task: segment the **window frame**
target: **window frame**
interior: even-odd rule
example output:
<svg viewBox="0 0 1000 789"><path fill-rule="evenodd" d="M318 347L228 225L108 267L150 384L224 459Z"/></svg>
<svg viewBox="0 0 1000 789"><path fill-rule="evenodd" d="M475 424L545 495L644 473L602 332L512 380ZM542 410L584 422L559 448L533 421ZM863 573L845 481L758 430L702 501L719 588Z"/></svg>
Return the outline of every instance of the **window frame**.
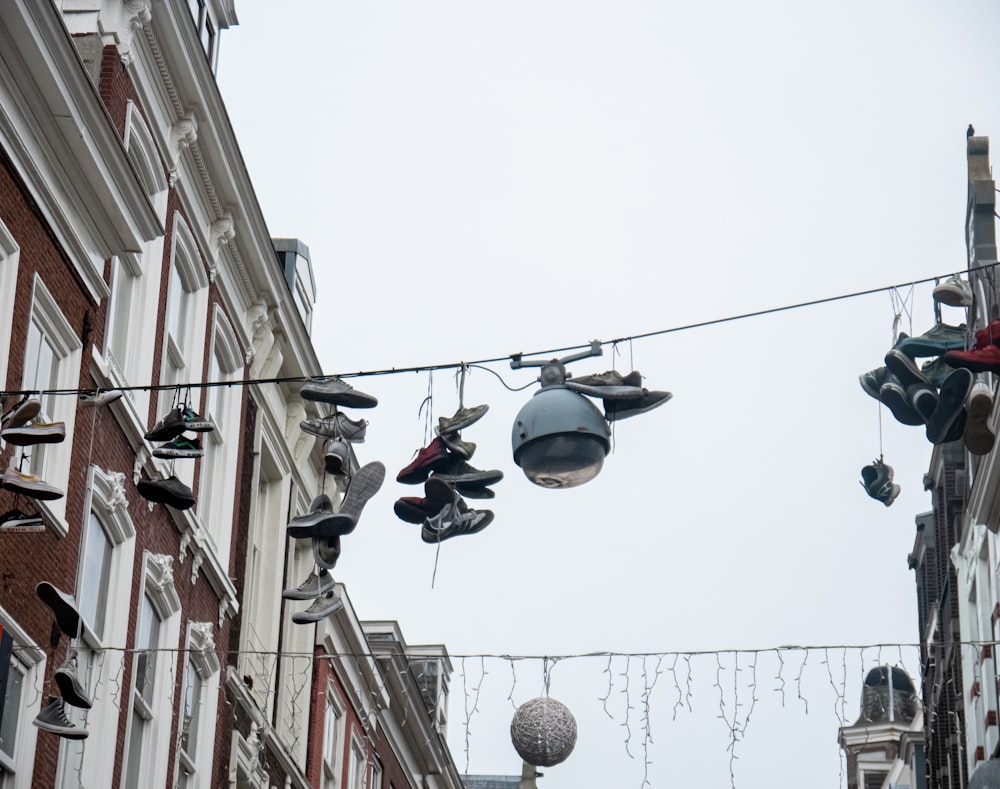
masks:
<svg viewBox="0 0 1000 789"><path fill-rule="evenodd" d="M3 622L4 631L11 635L13 643L11 663L17 662L19 671L23 669L22 691L18 707L18 717L12 761L3 756L4 768L13 778L9 779L0 772L0 785L7 789L29 789L32 785L34 756L38 729L31 724L41 708L42 693L23 693L25 689L39 687L45 671L46 653L30 637L7 610L0 605L0 622Z"/></svg>
<svg viewBox="0 0 1000 789"><path fill-rule="evenodd" d="M212 623L206 622L190 622L188 627L181 707L177 735L177 756L175 771L177 786L186 789L210 789L217 713L217 706L221 664L216 654ZM198 708L196 716L197 726L192 755L184 746L185 725L184 714L185 697L191 672L198 678ZM202 768L199 772L199 759Z"/></svg>

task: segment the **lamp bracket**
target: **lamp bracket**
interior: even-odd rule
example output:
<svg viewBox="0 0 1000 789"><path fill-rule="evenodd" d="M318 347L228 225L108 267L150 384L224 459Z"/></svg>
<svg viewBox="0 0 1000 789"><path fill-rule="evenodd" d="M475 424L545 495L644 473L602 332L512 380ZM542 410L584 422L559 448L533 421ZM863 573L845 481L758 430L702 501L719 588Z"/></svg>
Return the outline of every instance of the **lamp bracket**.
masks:
<svg viewBox="0 0 1000 789"><path fill-rule="evenodd" d="M588 350L578 352L564 357L560 359L550 360L531 360L525 361L520 353L511 355L511 369L520 369L526 367L544 367L553 364L563 365L586 358L603 356L603 343L599 340L592 340Z"/></svg>

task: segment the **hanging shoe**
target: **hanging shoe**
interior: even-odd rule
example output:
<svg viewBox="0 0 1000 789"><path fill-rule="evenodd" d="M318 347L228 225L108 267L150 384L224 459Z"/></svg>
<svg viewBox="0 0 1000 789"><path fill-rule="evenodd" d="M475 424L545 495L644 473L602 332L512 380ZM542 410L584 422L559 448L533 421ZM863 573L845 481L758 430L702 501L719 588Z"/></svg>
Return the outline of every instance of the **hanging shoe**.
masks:
<svg viewBox="0 0 1000 789"><path fill-rule="evenodd" d="M60 590L47 581L36 584L36 594L52 611L61 631L71 638L78 638L82 633L82 618L76 606L74 597Z"/></svg>
<svg viewBox="0 0 1000 789"><path fill-rule="evenodd" d="M902 490L898 484L893 483L893 468L887 465L880 459L876 459L871 465L865 466L862 470L862 484L869 496L883 503L886 507L890 506Z"/></svg>
<svg viewBox="0 0 1000 789"><path fill-rule="evenodd" d="M455 490L447 483L436 477L432 477L424 483L425 497L402 497L395 502L394 511L401 520L416 524L421 524L429 517L436 515L446 506L452 503L456 497Z"/></svg>
<svg viewBox="0 0 1000 789"><path fill-rule="evenodd" d="M452 459L451 452L439 435L425 447L419 451L413 461L397 474L397 482L405 484L419 484L424 482L432 471L447 467Z"/></svg>
<svg viewBox="0 0 1000 789"><path fill-rule="evenodd" d="M992 450L996 440L996 436L990 426L990 420L993 408L993 392L984 380L984 376L978 374L966 401L966 414L967 418L963 436L965 444L971 454L979 456L987 454Z"/></svg>
<svg viewBox="0 0 1000 789"><path fill-rule="evenodd" d="M313 538L327 534L327 522L334 514L332 502L329 496L325 494L320 494L314 498L307 513L294 517L289 523L286 530L289 537L297 539Z"/></svg>
<svg viewBox="0 0 1000 789"><path fill-rule="evenodd" d="M166 479L159 480L143 479L137 483L137 491L147 500L157 503L163 503L177 510L186 510L193 506L195 502L192 490L175 476L171 476Z"/></svg>
<svg viewBox="0 0 1000 789"><path fill-rule="evenodd" d="M974 377L968 369L957 369L943 383L939 392L939 402L931 418L927 423L926 430L927 439L933 444L937 445L952 440L950 431L960 417L965 418L965 412L964 405L972 387Z"/></svg>
<svg viewBox="0 0 1000 789"><path fill-rule="evenodd" d="M988 344L981 348L965 351L950 351L943 356L944 360L953 367L962 368L976 372L987 372L1000 373L1000 346L993 344Z"/></svg>
<svg viewBox="0 0 1000 789"><path fill-rule="evenodd" d="M185 405L181 404L174 408L156 423L144 436L147 441L154 442L169 441L188 431L195 432L210 432L214 430L214 424L208 419L201 416Z"/></svg>
<svg viewBox="0 0 1000 789"><path fill-rule="evenodd" d="M2 487L38 500L53 500L61 498L65 495L63 491L43 481L36 475L20 472L13 468L8 468L0 478L0 483Z"/></svg>
<svg viewBox="0 0 1000 789"><path fill-rule="evenodd" d="M28 515L22 512L19 509L15 508L0 516L0 531L19 532L36 532L45 530L45 524L43 518L39 515Z"/></svg>
<svg viewBox="0 0 1000 789"><path fill-rule="evenodd" d="M489 487L483 486L469 485L459 482L455 484L455 490L461 495L471 499L491 499L495 498L495 491Z"/></svg>
<svg viewBox="0 0 1000 789"><path fill-rule="evenodd" d="M321 438L333 438L352 443L364 443L368 422L362 419L358 420L352 420L340 411L328 416L320 418L312 418L301 421L300 426L303 431Z"/></svg>
<svg viewBox="0 0 1000 789"><path fill-rule="evenodd" d="M897 343L896 347L910 358L938 356L950 350L964 350L966 346L967 328L965 324L955 327L938 322L929 330L923 334L915 337L908 337Z"/></svg>
<svg viewBox="0 0 1000 789"><path fill-rule="evenodd" d="M458 431L450 433L444 433L440 434L440 439L448 448L453 453L462 459L469 460L475 452L476 444L472 442L463 441Z"/></svg>
<svg viewBox="0 0 1000 789"><path fill-rule="evenodd" d="M203 456L204 452L201 445L200 439L196 437L191 438L181 435L169 442L163 444L153 450L152 455L158 458L198 458Z"/></svg>
<svg viewBox="0 0 1000 789"><path fill-rule="evenodd" d="M109 390L102 390L90 393L80 395L78 403L80 406L95 407L99 407L109 405L122 397L124 393L119 389L113 389Z"/></svg>
<svg viewBox="0 0 1000 789"><path fill-rule="evenodd" d="M385 466L380 462L376 461L367 464L359 469L351 478L338 512L330 519L324 523L324 532L318 536L346 535L353 531L365 505L381 489L385 476Z"/></svg>
<svg viewBox="0 0 1000 789"><path fill-rule="evenodd" d="M66 435L64 422L55 422L49 423L31 422L20 426L3 428L0 432L0 438L11 444L19 446L27 446L41 444L51 444L63 442Z"/></svg>
<svg viewBox="0 0 1000 789"><path fill-rule="evenodd" d="M988 346L1000 343L1000 319L995 319L982 329L975 332L975 340L973 350L979 350Z"/></svg>
<svg viewBox="0 0 1000 789"><path fill-rule="evenodd" d="M325 570L321 570L318 575L314 570L309 575L297 588L284 590L282 594L283 599L296 600L302 600L313 599L333 589L335 582L334 578Z"/></svg>
<svg viewBox="0 0 1000 789"><path fill-rule="evenodd" d="M603 373L580 376L574 376L568 380L581 385L594 387L607 386L622 386L642 388L642 375L637 371L633 371L623 377L617 370L611 370Z"/></svg>
<svg viewBox="0 0 1000 789"><path fill-rule="evenodd" d="M453 433L461 430L471 425L483 417L490 407L486 403L471 407L460 407L451 418L440 417L438 421L438 427L434 430L439 437L442 433Z"/></svg>
<svg viewBox="0 0 1000 789"><path fill-rule="evenodd" d="M672 397L672 393L668 391L659 391L649 390L642 397L630 399L618 399L612 400L604 399L603 404L607 421L619 421L623 419L650 411L668 402Z"/></svg>
<svg viewBox="0 0 1000 789"><path fill-rule="evenodd" d="M890 371L886 370L883 383L880 389L880 401L888 407L896 420L905 425L914 426L924 425L925 421L921 415L915 411L906 392L906 388L901 383Z"/></svg>
<svg viewBox="0 0 1000 789"><path fill-rule="evenodd" d="M945 379L955 368L949 365L943 357L939 357L925 363L921 368L921 373L928 381L932 387L939 389Z"/></svg>
<svg viewBox="0 0 1000 789"><path fill-rule="evenodd" d="M92 702L87 696L78 678L77 652L71 649L67 658L54 674L53 678L60 690L61 697L66 703L79 708L88 709L92 708Z"/></svg>
<svg viewBox="0 0 1000 789"><path fill-rule="evenodd" d="M372 395L356 390L349 384L336 377L329 378L317 378L307 381L300 390L300 396L304 399L328 403L340 406L359 408L372 408L378 405L378 400Z"/></svg>
<svg viewBox="0 0 1000 789"><path fill-rule="evenodd" d="M885 380L886 372L886 368L883 366L868 372L864 373L859 376L859 381L863 390L873 398L881 401L880 390Z"/></svg>
<svg viewBox="0 0 1000 789"><path fill-rule="evenodd" d="M459 458L453 458L451 463L440 471L436 471L431 479L437 479L444 482L454 484L462 484L468 487L484 487L495 484L503 479L503 472L499 470L479 470Z"/></svg>
<svg viewBox="0 0 1000 789"><path fill-rule="evenodd" d="M453 537L478 533L485 529L494 520L494 513L488 509L479 511L467 508L460 499L454 503L446 507L437 515L427 519L421 531L421 537L424 542L430 544L438 543Z"/></svg>
<svg viewBox="0 0 1000 789"><path fill-rule="evenodd" d="M930 385L928 381L916 364L913 359L897 348L891 348L884 357L886 367L898 380L905 387L916 384Z"/></svg>
<svg viewBox="0 0 1000 789"><path fill-rule="evenodd" d="M929 422L938 404L939 398L937 390L923 383L916 383L906 387L906 396L915 411L921 416L925 424Z"/></svg>
<svg viewBox="0 0 1000 789"><path fill-rule="evenodd" d="M293 614L292 621L297 624L307 624L320 621L335 613L344 607L343 600L332 590L316 598L312 605L304 611Z"/></svg>
<svg viewBox="0 0 1000 789"><path fill-rule="evenodd" d="M41 402L36 398L25 398L13 407L0 421L0 430L4 430L25 425L36 417L41 409Z"/></svg>
<svg viewBox="0 0 1000 789"><path fill-rule="evenodd" d="M335 536L331 538L318 538L312 540L312 546L314 558L317 565L323 569L328 570L333 570L341 554L341 545L339 536Z"/></svg>
<svg viewBox="0 0 1000 789"><path fill-rule="evenodd" d="M89 730L76 726L70 722L66 716L63 699L56 697L50 697L48 703L41 710L33 721L33 725L45 731L50 732L67 739L80 740L89 736Z"/></svg>
<svg viewBox="0 0 1000 789"><path fill-rule="evenodd" d="M946 305L958 307L970 306L972 302L972 292L970 287L958 274L954 274L945 281L940 283L933 289L932 294L934 301Z"/></svg>
<svg viewBox="0 0 1000 789"><path fill-rule="evenodd" d="M624 399L635 400L643 397L646 391L640 387L626 386L612 386L608 385L594 386L586 385L570 379L565 381L563 385L568 389L594 398L608 400L620 400Z"/></svg>
<svg viewBox="0 0 1000 789"><path fill-rule="evenodd" d="M324 457L325 469L328 474L339 476L349 476L357 471L357 465L347 443L338 439L328 439L324 445Z"/></svg>

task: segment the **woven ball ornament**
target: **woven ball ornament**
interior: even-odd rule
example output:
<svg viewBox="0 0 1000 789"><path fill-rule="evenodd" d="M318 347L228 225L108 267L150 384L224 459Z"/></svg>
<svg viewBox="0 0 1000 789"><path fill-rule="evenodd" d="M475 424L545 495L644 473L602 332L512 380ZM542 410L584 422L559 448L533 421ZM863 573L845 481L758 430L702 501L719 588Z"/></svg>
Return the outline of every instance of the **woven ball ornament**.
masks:
<svg viewBox="0 0 1000 789"><path fill-rule="evenodd" d="M550 767L563 762L571 753L576 743L577 727L574 717L566 706L551 698L539 697L522 704L516 711L511 724L511 737L514 748L525 762L535 767Z"/></svg>

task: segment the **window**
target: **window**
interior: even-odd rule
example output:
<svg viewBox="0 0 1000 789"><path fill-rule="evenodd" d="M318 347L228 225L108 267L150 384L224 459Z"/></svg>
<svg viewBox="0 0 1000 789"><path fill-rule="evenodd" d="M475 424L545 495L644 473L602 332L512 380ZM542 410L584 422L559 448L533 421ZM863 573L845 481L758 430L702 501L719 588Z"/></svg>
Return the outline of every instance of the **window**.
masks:
<svg viewBox="0 0 1000 789"><path fill-rule="evenodd" d="M370 772L369 789L381 789L383 769L381 764L377 758L373 758Z"/></svg>
<svg viewBox="0 0 1000 789"><path fill-rule="evenodd" d="M140 598L132 660L132 681L129 723L126 738L124 786L149 786L162 785L166 782L169 732L172 724L170 679L173 668L172 653L159 651L176 647L178 638L180 602L173 584L172 557L146 553L144 591Z"/></svg>
<svg viewBox="0 0 1000 789"><path fill-rule="evenodd" d="M203 622L194 622L189 626L187 659L185 667L181 717L178 734L178 746L177 789L209 789L211 776L218 687L219 660L215 654L212 624Z"/></svg>
<svg viewBox="0 0 1000 789"><path fill-rule="evenodd" d="M32 786L32 768L38 729L30 724L40 709L41 694L33 692L44 670L45 652L35 645L4 609L0 606L0 628L11 649L9 654L4 651L5 659L8 665L7 683L0 701L3 714L0 723L0 789L26 789Z"/></svg>
<svg viewBox="0 0 1000 789"><path fill-rule="evenodd" d="M124 675L126 656L119 650L107 650L108 646L119 646L126 642L132 587L135 529L128 512L124 474L91 466L88 474L87 497L84 510L87 514L82 526L82 551L76 589L76 600L84 622L83 636L72 645L77 652L77 674L86 694L94 700L99 688L108 686ZM101 785L109 764L116 758L114 738L91 738L86 741L64 740L60 745L57 785ZM117 705L95 703L87 713L67 705L66 714L74 724L87 726L92 732L113 730L118 720Z"/></svg>
<svg viewBox="0 0 1000 789"><path fill-rule="evenodd" d="M0 315L8 316L13 315L16 290L16 282L19 260L19 247L1 220L0 223ZM0 321L0 348L11 349L12 320ZM0 381L7 382L8 354L0 354Z"/></svg>
<svg viewBox="0 0 1000 789"><path fill-rule="evenodd" d="M351 742L351 754L350 773L347 785L349 789L365 789L366 770L366 755L362 741L356 735L352 733Z"/></svg>
<svg viewBox="0 0 1000 789"><path fill-rule="evenodd" d="M323 789L341 789L342 761L345 713L345 707L332 685L328 687L324 720L323 757Z"/></svg>
<svg viewBox="0 0 1000 789"><path fill-rule="evenodd" d="M232 541L233 495L241 430L242 387L208 387L205 415L215 426L215 430L203 435L204 458L201 467L198 513L208 533L222 566L228 566L230 547ZM208 377L209 382L240 380L243 369L243 361L233 330L220 308L216 305Z"/></svg>
<svg viewBox="0 0 1000 789"><path fill-rule="evenodd" d="M31 314L25 343L22 389L41 392L41 411L37 419L41 421L61 421L65 423L66 440L58 444L19 447L12 459L12 466L39 476L47 482L65 491L69 478L69 469L76 404L71 398L43 394L54 389L73 389L78 385L82 346L81 341L41 279L36 275L33 286ZM65 499L38 503L62 537L69 532L65 519Z"/></svg>

